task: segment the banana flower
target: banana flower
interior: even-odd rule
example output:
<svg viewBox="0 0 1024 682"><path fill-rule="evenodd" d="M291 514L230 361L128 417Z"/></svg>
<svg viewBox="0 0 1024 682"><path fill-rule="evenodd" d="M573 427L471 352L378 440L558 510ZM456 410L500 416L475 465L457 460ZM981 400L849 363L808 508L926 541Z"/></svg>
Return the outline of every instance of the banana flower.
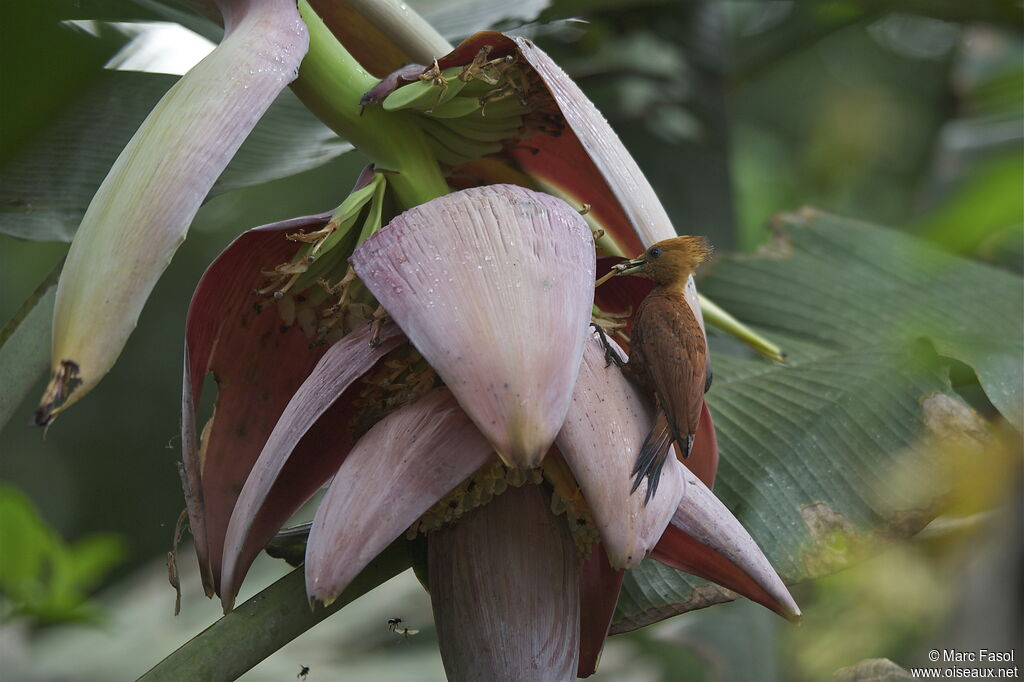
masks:
<svg viewBox="0 0 1024 682"><path fill-rule="evenodd" d="M645 506L643 488L630 495L629 471L652 420L652 406L606 358L588 323L620 317L646 293L635 283L615 282L594 292L594 279L612 263L676 233L649 184L599 112L560 69L529 40L483 31L432 63L390 74L362 99L369 118L408 123L430 163L368 171L337 210L253 229L237 238L203 274L188 312L182 409L182 479L204 587L230 610L250 563L298 508L328 483L310 532L305 568L310 599L330 603L382 548L402 537L426 547L425 562L445 667L451 679L557 680L592 674L612 619L624 572L648 557L717 582L793 619L800 611L755 542L710 491L719 454L706 406L688 467L670 457L657 495ZM221 0L227 36L221 46L167 94L119 158L82 222L58 290L54 334L54 375L36 418L42 424L94 386L118 355L147 297L216 176L278 91L291 79L317 25L306 4L280 0ZM435 199L413 202L415 172L446 169ZM306 85L296 89L319 115L330 112L331 97ZM208 374L219 390L213 413L201 423L199 407ZM699 301L691 279L684 292L700 320ZM310 51L303 70L333 64ZM629 322L622 316L620 340L628 341Z"/></svg>
<svg viewBox="0 0 1024 682"><path fill-rule="evenodd" d="M402 213L356 249L350 262L363 283L392 319L366 323L324 350L302 332L291 302L257 312L251 292L261 283L260 265L283 255L281 235L325 225L329 216L313 216L253 230L241 237L211 266L201 282L190 310L184 420L187 500L208 589L230 609L247 568L293 512L329 481L310 531L305 563L308 594L315 600L330 603L373 557L399 537L426 542L429 583L445 666L451 679L565 679L592 674L611 621L623 574L649 555L671 566L711 579L793 619L800 612L755 542L695 474L673 457L651 504L644 505L644 489L631 496L629 471L653 419L652 406L605 357L603 347L589 332L596 261L591 231L576 210L557 197L501 183L458 191ZM194 410L206 372L213 372L220 389L215 413L197 446ZM717 453L710 421L698 436L693 459L706 462Z"/></svg>

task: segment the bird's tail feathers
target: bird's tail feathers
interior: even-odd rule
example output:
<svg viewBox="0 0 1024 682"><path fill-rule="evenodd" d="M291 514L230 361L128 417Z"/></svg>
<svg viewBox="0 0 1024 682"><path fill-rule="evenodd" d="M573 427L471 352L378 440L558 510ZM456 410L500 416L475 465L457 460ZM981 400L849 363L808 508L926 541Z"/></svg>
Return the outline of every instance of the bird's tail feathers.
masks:
<svg viewBox="0 0 1024 682"><path fill-rule="evenodd" d="M645 498L645 505L650 501L657 489L663 467L674 439L672 431L664 414L659 410L658 416L641 449L636 461L632 474L634 481L631 489L631 493L635 492L639 487L642 480L646 478L648 483Z"/></svg>

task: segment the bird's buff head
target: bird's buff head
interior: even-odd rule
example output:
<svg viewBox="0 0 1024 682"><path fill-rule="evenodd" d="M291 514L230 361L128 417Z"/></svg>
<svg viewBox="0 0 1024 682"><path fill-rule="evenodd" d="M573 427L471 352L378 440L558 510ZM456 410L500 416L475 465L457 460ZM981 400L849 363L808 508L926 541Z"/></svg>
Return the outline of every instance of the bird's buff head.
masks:
<svg viewBox="0 0 1024 682"><path fill-rule="evenodd" d="M653 280L656 285L682 285L699 264L709 259L712 248L704 236L681 236L661 241L651 246L640 257L618 264L612 272L621 275L634 275L646 277Z"/></svg>

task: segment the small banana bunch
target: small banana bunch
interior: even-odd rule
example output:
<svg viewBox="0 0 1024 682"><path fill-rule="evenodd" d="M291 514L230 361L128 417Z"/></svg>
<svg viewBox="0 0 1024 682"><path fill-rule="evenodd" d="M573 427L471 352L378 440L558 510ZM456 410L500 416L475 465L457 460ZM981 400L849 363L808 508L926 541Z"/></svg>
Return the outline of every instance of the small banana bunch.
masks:
<svg viewBox="0 0 1024 682"><path fill-rule="evenodd" d="M364 290L347 261L354 247L381 228L387 183L385 174L370 167L363 172L352 191L321 228L311 232L299 231L286 233L286 239L301 244L290 260L260 272L266 281L251 293L258 298L253 307L259 314L267 303L275 303L284 326L298 325L311 341L311 347L333 343L353 329L372 318L374 299Z"/></svg>
<svg viewBox="0 0 1024 682"><path fill-rule="evenodd" d="M414 111L436 158L447 166L459 166L485 156L500 152L504 148L541 131L558 134L563 124L546 89L541 86L532 70L514 53L491 59L492 46L484 46L469 65L442 68L436 60L432 66L409 65L390 75L362 99L364 105L380 103L386 111Z"/></svg>

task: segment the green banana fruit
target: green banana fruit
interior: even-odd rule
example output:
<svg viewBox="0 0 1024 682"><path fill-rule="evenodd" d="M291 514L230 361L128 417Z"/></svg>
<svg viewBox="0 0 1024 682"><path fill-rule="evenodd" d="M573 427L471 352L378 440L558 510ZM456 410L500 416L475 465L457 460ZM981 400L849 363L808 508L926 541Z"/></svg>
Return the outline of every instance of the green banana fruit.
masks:
<svg viewBox="0 0 1024 682"><path fill-rule="evenodd" d="M481 141L467 138L461 135L454 129L436 121L425 119L422 125L432 149L439 151L438 158L449 165L457 165L500 151L503 146L500 142L492 141ZM445 160L442 155L452 159L461 159L456 161Z"/></svg>
<svg viewBox="0 0 1024 682"><path fill-rule="evenodd" d="M523 115L530 113L531 109L528 105L524 106L517 96L511 94L500 99L483 103L481 110L481 115L485 118L504 118L512 116Z"/></svg>
<svg viewBox="0 0 1024 682"><path fill-rule="evenodd" d="M521 116L515 116L499 119L483 119L479 117L467 117L455 120L443 119L438 122L460 135L469 139L484 142L495 142L518 139L523 131L523 121Z"/></svg>
<svg viewBox="0 0 1024 682"><path fill-rule="evenodd" d="M443 84L436 84L430 80L421 80L399 87L385 98L382 105L385 110L392 111L407 109L422 111L430 110L452 100L465 87L466 83L457 77L461 70L459 67L440 72Z"/></svg>
<svg viewBox="0 0 1024 682"><path fill-rule="evenodd" d="M333 248L327 251L321 250L318 256L308 264L306 271L299 275L292 288L296 291L301 291L313 285L320 279L324 278L330 273L343 266L344 262L355 246L356 234L351 228L355 225L359 212L343 221L331 236L339 235L333 243ZM305 257L312 249L312 244L308 249L303 249L300 259Z"/></svg>
<svg viewBox="0 0 1024 682"><path fill-rule="evenodd" d="M427 110L425 113L434 118L443 119L455 119L467 116L481 110L482 106L480 102L477 98L458 96L451 100Z"/></svg>

